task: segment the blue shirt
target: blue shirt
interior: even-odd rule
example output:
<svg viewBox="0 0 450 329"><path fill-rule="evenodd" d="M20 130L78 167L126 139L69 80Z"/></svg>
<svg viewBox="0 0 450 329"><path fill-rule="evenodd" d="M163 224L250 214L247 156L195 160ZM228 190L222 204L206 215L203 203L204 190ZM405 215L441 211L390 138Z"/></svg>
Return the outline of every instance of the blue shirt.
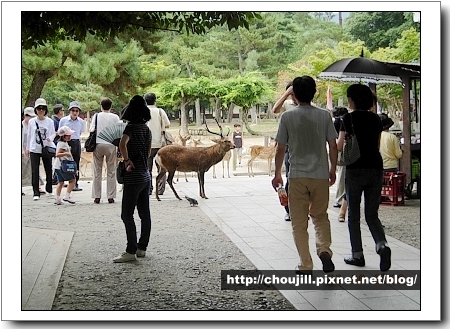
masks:
<svg viewBox="0 0 450 329"><path fill-rule="evenodd" d="M66 126L75 131L73 134L71 139L80 139L81 137L81 132L82 134L85 130L85 125L84 120L79 117L78 117L74 120L71 119L70 115L69 115L62 118L61 119L59 123L59 128Z"/></svg>

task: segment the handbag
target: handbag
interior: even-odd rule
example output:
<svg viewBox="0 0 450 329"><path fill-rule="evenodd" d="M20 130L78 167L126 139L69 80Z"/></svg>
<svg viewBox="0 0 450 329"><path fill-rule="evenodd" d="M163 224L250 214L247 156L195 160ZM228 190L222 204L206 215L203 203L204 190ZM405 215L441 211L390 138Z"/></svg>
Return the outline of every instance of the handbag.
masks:
<svg viewBox="0 0 450 329"><path fill-rule="evenodd" d="M124 180L125 166L125 162L123 161L119 161L116 170L116 177L118 184L123 184Z"/></svg>
<svg viewBox="0 0 450 329"><path fill-rule="evenodd" d="M351 113L350 115L352 130L352 134L346 137L344 143L343 150L338 153L338 157L337 164L341 166L346 166L352 164L357 161L360 157L360 152L359 145L354 130ZM342 121L342 125L344 125L344 121ZM345 125L344 128L345 130Z"/></svg>
<svg viewBox="0 0 450 329"><path fill-rule="evenodd" d="M96 142L96 137L97 137L96 133L97 125L97 113L95 116L95 127L94 131L90 132L90 133L84 144L84 145L86 152L94 152L94 151L96 148L97 143Z"/></svg>
<svg viewBox="0 0 450 329"><path fill-rule="evenodd" d="M70 173L75 174L77 170L77 166L75 161L71 160L62 160L61 163L61 171L64 173Z"/></svg>
<svg viewBox="0 0 450 329"><path fill-rule="evenodd" d="M44 146L40 131L37 121L36 124L37 130L42 148L41 154L43 158L51 158L56 156L56 148L51 146Z"/></svg>
<svg viewBox="0 0 450 329"><path fill-rule="evenodd" d="M160 120L161 129L163 134L161 138L161 141L162 147L164 146L173 144L174 140L173 136L167 131L165 131L165 128L163 124L161 110L162 112L161 108L159 108Z"/></svg>

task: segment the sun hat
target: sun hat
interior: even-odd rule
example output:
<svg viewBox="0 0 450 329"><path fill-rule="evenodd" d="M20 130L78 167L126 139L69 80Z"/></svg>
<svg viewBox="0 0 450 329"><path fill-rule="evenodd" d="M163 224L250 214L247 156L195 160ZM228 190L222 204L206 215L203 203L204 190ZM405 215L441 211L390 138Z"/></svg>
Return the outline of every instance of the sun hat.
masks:
<svg viewBox="0 0 450 329"><path fill-rule="evenodd" d="M381 129L386 130L388 129L394 125L394 123L392 119L388 117L388 115L384 113L379 114L379 118L380 117L383 128Z"/></svg>
<svg viewBox="0 0 450 329"><path fill-rule="evenodd" d="M46 103L45 99L41 98L37 98L39 99L36 99L35 103L34 108L35 109L40 106L44 106L47 107L47 103Z"/></svg>
<svg viewBox="0 0 450 329"><path fill-rule="evenodd" d="M35 117L37 115L34 112L34 111L33 107L26 107L24 110L24 115L27 115L31 117Z"/></svg>
<svg viewBox="0 0 450 329"><path fill-rule="evenodd" d="M58 129L57 134L60 136L68 135L72 135L75 131L70 129L68 126L62 126L62 127Z"/></svg>
<svg viewBox="0 0 450 329"><path fill-rule="evenodd" d="M69 107L69 111L73 108L75 107L79 109L81 111L82 109L78 101L72 101L71 103L70 101Z"/></svg>

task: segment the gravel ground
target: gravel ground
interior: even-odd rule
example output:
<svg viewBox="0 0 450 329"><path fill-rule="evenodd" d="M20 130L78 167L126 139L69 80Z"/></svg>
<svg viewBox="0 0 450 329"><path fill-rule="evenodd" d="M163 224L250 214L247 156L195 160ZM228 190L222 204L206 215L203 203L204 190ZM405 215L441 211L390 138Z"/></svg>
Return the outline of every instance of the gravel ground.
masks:
<svg viewBox="0 0 450 329"><path fill-rule="evenodd" d="M103 203L98 205L82 203L74 205L54 206L50 198L46 204L43 197L40 202L23 204L22 225L26 226L75 232L53 304L52 310L292 310L296 309L277 291L225 291L220 289L220 271L224 269L256 269L253 265L215 224L211 222L199 207L190 207L188 202L182 202L171 200L161 202L151 201L152 231L147 257L131 263L115 264L111 259L124 251L126 242L125 229L120 217L120 202L112 204ZM46 215L36 217L36 213Z"/></svg>
<svg viewBox="0 0 450 329"><path fill-rule="evenodd" d="M411 199L405 201L405 205L401 206L396 206L380 205L379 212L379 217L382 223L385 227L385 233L389 236L391 236L405 243L418 249L420 249L420 199Z"/></svg>

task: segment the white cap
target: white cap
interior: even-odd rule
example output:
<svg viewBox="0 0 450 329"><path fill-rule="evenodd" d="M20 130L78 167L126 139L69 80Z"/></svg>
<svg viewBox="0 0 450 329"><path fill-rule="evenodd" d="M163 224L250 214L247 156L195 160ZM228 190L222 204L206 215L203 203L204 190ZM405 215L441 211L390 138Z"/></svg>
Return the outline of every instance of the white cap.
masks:
<svg viewBox="0 0 450 329"><path fill-rule="evenodd" d="M24 115L27 115L31 117L35 117L36 115L34 111L33 107L26 107L24 110Z"/></svg>
<svg viewBox="0 0 450 329"><path fill-rule="evenodd" d="M62 126L62 127L58 129L57 134L60 136L68 135L72 135L75 131L70 129L68 126Z"/></svg>
<svg viewBox="0 0 450 329"><path fill-rule="evenodd" d="M35 109L39 106L43 106L47 107L47 105L45 99L41 98L37 98L39 99L36 99L34 107Z"/></svg>

